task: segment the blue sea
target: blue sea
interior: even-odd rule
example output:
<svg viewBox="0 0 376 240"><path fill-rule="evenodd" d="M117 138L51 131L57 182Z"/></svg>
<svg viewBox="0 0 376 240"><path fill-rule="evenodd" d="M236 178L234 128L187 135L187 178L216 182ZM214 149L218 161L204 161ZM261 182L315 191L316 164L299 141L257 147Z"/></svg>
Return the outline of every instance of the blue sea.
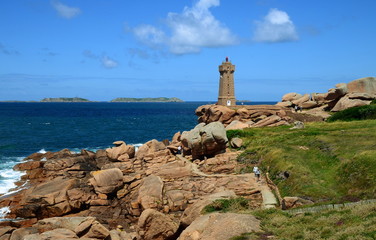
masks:
<svg viewBox="0 0 376 240"><path fill-rule="evenodd" d="M112 142L122 140L129 144L140 145L152 139L162 140L171 138L176 132L192 129L197 123L197 117L194 112L197 107L209 103L204 102L164 103L120 103L93 102L89 103L0 103L0 195L8 192L15 187L14 182L20 179L21 173L12 170L13 166L29 155L35 152L58 151L65 148L78 152L82 149L86 149L94 151L112 146ZM253 104L275 104L268 102L258 102Z"/></svg>

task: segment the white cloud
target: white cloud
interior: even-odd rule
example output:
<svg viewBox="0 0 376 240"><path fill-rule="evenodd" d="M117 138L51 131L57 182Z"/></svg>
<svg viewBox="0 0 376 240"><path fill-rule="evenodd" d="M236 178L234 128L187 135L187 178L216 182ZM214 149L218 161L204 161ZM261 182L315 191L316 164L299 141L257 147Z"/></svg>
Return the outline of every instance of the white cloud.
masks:
<svg viewBox="0 0 376 240"><path fill-rule="evenodd" d="M145 44L154 47L165 42L166 38L164 32L151 25L142 25L138 27L133 29L133 32L137 39L138 39Z"/></svg>
<svg viewBox="0 0 376 240"><path fill-rule="evenodd" d="M66 5L63 4L57 0L50 1L52 5L61 17L69 19L76 17L77 15L81 13L81 10L78 8L74 7L70 7Z"/></svg>
<svg viewBox="0 0 376 240"><path fill-rule="evenodd" d="M101 60L102 64L105 68L114 68L118 66L118 62L113 59L112 59L107 56L103 56Z"/></svg>
<svg viewBox="0 0 376 240"><path fill-rule="evenodd" d="M220 5L220 0L200 0L191 7L185 7L181 13L168 13L165 23L169 34L162 30L150 25L142 25L135 28L132 31L136 37L138 39L145 44L156 47L157 46L169 48L169 51L175 54L183 54L200 52L202 48L206 47L208 48L226 46L235 44L237 40L230 30L213 16L209 9Z"/></svg>
<svg viewBox="0 0 376 240"><path fill-rule="evenodd" d="M298 35L295 28L294 23L290 19L289 15L285 12L277 9L271 9L268 14L264 17L263 21L259 21L255 22L256 28L254 34L254 40L260 42L267 42L272 43L281 42L294 41L298 40Z"/></svg>

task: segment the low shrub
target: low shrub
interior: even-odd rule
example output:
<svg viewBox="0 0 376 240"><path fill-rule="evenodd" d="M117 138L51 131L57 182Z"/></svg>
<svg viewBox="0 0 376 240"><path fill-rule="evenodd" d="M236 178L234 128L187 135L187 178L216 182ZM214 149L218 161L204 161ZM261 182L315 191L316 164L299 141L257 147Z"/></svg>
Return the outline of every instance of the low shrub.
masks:
<svg viewBox="0 0 376 240"><path fill-rule="evenodd" d="M364 120L367 119L376 119L376 104L373 104L369 105L349 108L339 112L334 113L332 116L327 119L328 122L339 121L337 120L344 121Z"/></svg>
<svg viewBox="0 0 376 240"><path fill-rule="evenodd" d="M254 132L253 132L249 130L227 130L226 132L228 140L231 141L232 138L236 137L240 138L245 137L250 137L254 136Z"/></svg>
<svg viewBox="0 0 376 240"><path fill-rule="evenodd" d="M242 197L237 197L239 198L219 199L214 201L210 204L204 207L203 211L204 215L205 213L218 212L236 212L249 209L250 205L249 204L249 200L246 199Z"/></svg>

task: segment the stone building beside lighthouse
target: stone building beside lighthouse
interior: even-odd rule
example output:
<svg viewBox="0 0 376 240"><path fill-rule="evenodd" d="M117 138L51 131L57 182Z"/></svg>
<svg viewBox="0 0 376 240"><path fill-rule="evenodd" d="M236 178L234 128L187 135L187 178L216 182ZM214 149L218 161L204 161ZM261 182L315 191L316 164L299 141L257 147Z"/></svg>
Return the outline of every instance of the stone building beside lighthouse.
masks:
<svg viewBox="0 0 376 240"><path fill-rule="evenodd" d="M220 76L219 83L219 92L217 105L229 106L235 106L236 104L235 92L234 87L234 77L235 65L233 65L230 61L229 63L228 57L226 57L226 61L222 63L219 67Z"/></svg>

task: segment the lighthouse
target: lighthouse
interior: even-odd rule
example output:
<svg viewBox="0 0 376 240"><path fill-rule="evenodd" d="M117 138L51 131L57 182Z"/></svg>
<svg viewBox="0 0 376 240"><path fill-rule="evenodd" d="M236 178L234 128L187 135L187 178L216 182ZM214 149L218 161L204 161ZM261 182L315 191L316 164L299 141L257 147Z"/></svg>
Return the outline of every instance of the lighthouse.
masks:
<svg viewBox="0 0 376 240"><path fill-rule="evenodd" d="M226 59L219 67L220 78L219 81L219 92L217 105L230 106L235 106L236 104L235 92L234 87L234 79L235 65L234 65L230 62L229 61L227 56Z"/></svg>

